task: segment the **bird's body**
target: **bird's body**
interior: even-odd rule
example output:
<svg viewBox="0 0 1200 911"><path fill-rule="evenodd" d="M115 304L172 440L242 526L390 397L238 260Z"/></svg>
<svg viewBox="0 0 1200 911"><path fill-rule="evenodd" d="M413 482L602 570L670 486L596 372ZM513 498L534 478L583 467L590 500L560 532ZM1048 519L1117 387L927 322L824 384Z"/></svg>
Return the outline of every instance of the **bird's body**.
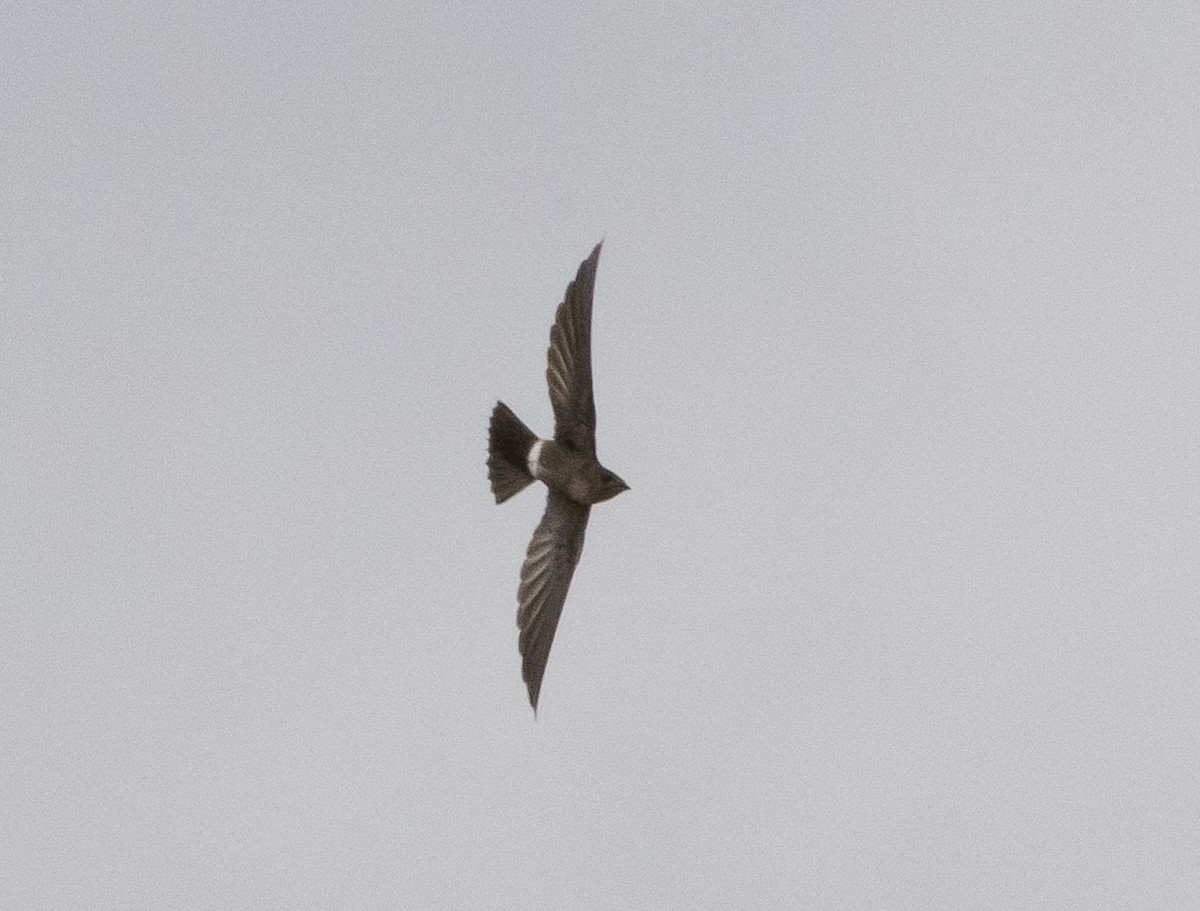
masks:
<svg viewBox="0 0 1200 911"><path fill-rule="evenodd" d="M559 490L578 503L589 506L610 498L620 492L608 477L612 474L602 467L594 456L578 452L552 441L539 441L531 451L528 461L532 473L536 479L541 480L550 488Z"/></svg>
<svg viewBox="0 0 1200 911"><path fill-rule="evenodd" d="M501 401L494 407L489 430L489 478L497 504L505 501L538 479L549 488L545 513L531 540L520 576L518 621L524 678L535 713L545 666L571 579L580 555L591 506L627 490L629 486L598 462L595 450L595 413L592 389L590 340L591 314L595 274L601 247L597 245L588 259L583 262L557 311L548 352L547 380L556 422L554 440L541 440Z"/></svg>

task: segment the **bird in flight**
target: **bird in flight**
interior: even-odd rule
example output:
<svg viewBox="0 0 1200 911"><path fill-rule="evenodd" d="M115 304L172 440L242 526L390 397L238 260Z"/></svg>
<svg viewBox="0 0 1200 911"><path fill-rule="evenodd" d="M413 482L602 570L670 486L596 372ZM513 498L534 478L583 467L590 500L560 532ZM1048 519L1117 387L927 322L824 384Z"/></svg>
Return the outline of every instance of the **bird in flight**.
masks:
<svg viewBox="0 0 1200 911"><path fill-rule="evenodd" d="M591 359L591 321L594 281L602 244L597 244L568 286L551 328L546 376L555 419L554 439L540 440L502 401L496 404L490 420L488 469L492 491L499 505L538 479L548 487L547 508L530 541L520 576L517 619L523 676L535 715L545 666L576 564L580 557L591 506L629 489L623 480L598 462L595 445L595 420Z"/></svg>

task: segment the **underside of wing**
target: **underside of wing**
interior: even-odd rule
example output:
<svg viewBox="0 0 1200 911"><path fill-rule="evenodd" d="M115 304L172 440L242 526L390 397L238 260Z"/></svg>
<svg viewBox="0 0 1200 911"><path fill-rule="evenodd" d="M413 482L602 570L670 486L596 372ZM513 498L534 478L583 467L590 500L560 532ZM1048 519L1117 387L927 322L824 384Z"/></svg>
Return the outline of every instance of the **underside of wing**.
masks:
<svg viewBox="0 0 1200 911"><path fill-rule="evenodd" d="M527 686L531 705L536 713L541 684L551 646L575 568L582 549L590 509L551 489L543 517L532 537L522 569L518 595L519 607L517 620L520 631L519 646L523 661L523 678Z"/></svg>
<svg viewBox="0 0 1200 911"><path fill-rule="evenodd" d="M555 321L551 331L548 353L547 382L556 421L555 440L583 452L594 453L595 413L592 379L591 354L591 319L595 278L601 247L599 243L588 258L580 265L576 277L568 286L564 299L557 309Z"/></svg>

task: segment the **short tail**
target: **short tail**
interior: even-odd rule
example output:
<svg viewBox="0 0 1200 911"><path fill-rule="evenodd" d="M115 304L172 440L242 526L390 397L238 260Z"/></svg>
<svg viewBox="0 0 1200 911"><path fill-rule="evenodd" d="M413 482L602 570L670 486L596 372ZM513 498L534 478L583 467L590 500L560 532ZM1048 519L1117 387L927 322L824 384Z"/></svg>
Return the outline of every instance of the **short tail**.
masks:
<svg viewBox="0 0 1200 911"><path fill-rule="evenodd" d="M527 456L538 437L502 402L498 402L492 413L489 430L489 455L488 459L489 479L497 503L501 503L518 493L535 480L527 468Z"/></svg>

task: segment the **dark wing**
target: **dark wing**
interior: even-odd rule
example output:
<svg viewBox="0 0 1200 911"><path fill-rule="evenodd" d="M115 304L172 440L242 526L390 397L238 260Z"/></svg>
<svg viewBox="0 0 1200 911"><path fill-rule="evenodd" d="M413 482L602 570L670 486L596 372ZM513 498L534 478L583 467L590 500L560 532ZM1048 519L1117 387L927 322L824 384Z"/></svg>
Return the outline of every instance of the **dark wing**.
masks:
<svg viewBox="0 0 1200 911"><path fill-rule="evenodd" d="M601 248L599 243L579 268L575 280L568 285L563 302L559 305L551 332L548 353L547 380L556 423L554 441L568 445L578 451L594 455L595 411L593 393L591 359L591 319L595 276Z"/></svg>
<svg viewBox="0 0 1200 911"><path fill-rule="evenodd" d="M590 507L579 504L551 488L544 515L531 540L522 570L518 595L519 607L517 621L520 631L519 646L523 661L523 678L527 685L531 705L536 712L541 683L550 650L575 567L581 554Z"/></svg>

